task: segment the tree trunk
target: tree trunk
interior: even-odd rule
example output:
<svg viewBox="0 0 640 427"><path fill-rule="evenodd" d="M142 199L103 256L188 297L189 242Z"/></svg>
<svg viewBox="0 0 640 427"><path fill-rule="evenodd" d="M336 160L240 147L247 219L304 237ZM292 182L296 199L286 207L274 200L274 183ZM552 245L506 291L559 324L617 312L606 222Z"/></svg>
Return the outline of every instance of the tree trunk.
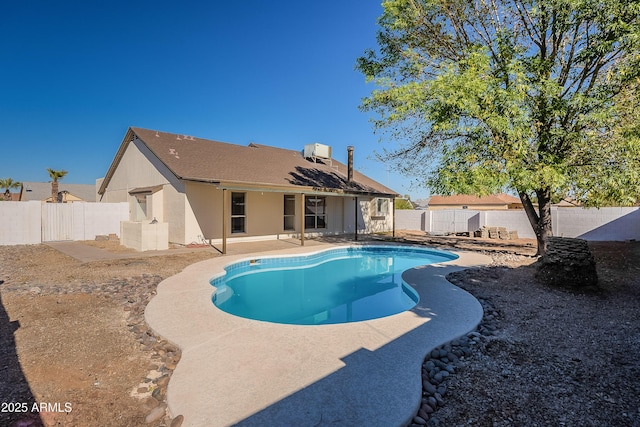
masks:
<svg viewBox="0 0 640 427"><path fill-rule="evenodd" d="M538 202L538 211L537 213L528 194L520 191L518 193L530 223L536 236L537 244L537 255L541 256L545 254L547 249L547 238L553 235L552 231L551 212L551 192L549 188L536 190Z"/></svg>
<svg viewBox="0 0 640 427"><path fill-rule="evenodd" d="M54 180L53 180L51 184L52 192L51 194L52 198L52 203L57 203L58 201L58 187L59 189L58 182Z"/></svg>

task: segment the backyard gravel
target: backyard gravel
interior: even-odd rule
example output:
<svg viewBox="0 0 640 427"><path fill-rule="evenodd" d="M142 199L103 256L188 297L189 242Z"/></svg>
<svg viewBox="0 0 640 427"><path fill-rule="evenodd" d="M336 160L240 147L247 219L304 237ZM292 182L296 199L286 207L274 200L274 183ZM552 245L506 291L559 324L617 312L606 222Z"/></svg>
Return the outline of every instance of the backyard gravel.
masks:
<svg viewBox="0 0 640 427"><path fill-rule="evenodd" d="M425 389L422 406L412 425L453 426L640 426L640 295L640 243L592 243L591 248L596 257L600 278L598 291L585 293L545 286L534 279L535 264L529 259L508 254L493 253L493 266L450 274L447 279L476 296L484 306L485 314L479 329L446 349L462 356L451 364L455 373L446 376L443 381L435 381L428 368L444 354L436 353L426 359L422 379L445 390L440 399Z"/></svg>

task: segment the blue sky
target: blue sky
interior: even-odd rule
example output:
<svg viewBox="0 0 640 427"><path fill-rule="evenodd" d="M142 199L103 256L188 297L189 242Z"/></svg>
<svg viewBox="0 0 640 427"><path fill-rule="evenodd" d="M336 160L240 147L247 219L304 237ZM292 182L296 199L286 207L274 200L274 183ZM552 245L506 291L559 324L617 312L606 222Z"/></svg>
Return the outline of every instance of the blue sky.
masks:
<svg viewBox="0 0 640 427"><path fill-rule="evenodd" d="M272 1L118 1L87 0L39 1L4 1L0 5L0 145L2 149L0 177L23 181L48 181L47 168L68 170L64 183L91 183L105 174L129 125L246 145L251 142L298 150L313 142L331 145L335 159L346 163L346 145L355 145L355 165L357 169L402 194L409 193L414 200L428 194L425 189L411 188L407 179L373 159L373 151L383 149L369 122L370 114L359 111L357 105L374 89L354 67L356 59L368 48L375 48L376 19L382 12L379 0Z"/></svg>

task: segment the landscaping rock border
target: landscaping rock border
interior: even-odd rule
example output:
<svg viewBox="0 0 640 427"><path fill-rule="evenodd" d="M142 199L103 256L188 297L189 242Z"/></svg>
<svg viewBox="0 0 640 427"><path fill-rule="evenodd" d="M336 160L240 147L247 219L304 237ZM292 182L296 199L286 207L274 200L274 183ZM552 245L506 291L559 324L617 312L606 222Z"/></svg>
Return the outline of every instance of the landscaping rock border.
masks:
<svg viewBox="0 0 640 427"><path fill-rule="evenodd" d="M479 343L491 336L498 327L498 321L502 316L489 299L483 298L477 298L483 308L484 313L482 321L475 330L446 344L432 350L425 359L422 366L422 398L420 407L408 427L420 427L424 426L435 427L441 426L437 414L437 409L445 404L445 397L447 393L447 380L450 376L455 374L457 369L464 358L470 356Z"/></svg>

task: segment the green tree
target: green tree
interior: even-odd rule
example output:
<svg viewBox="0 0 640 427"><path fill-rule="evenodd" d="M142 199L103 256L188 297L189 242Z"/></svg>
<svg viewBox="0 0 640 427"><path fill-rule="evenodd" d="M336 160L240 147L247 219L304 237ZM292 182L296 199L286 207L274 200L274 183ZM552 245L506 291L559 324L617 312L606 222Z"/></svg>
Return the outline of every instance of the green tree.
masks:
<svg viewBox="0 0 640 427"><path fill-rule="evenodd" d="M11 187L12 188L16 188L20 187L21 183L15 181L11 178L2 178L4 179L0 179L0 188L3 188L5 191L3 196L3 200L10 200L12 199L7 199L6 195L11 193L10 192Z"/></svg>
<svg viewBox="0 0 640 427"><path fill-rule="evenodd" d="M546 237L552 235L550 208L552 198L570 196L588 206L598 206L612 202L631 204L636 200L640 186L640 124L639 115L640 49L640 0L388 0L383 2L383 13L379 19L378 50L367 50L355 65L376 87L361 105L362 110L375 113L374 129L385 131L398 145L379 154L385 161L394 162L401 171L418 177L437 194L468 193L482 195L512 189L519 195L537 238L539 255L546 251Z"/></svg>
<svg viewBox="0 0 640 427"><path fill-rule="evenodd" d="M47 168L47 172L48 172L51 179L51 187L52 203L58 203L59 182L68 172L64 170L54 170L50 168Z"/></svg>
<svg viewBox="0 0 640 427"><path fill-rule="evenodd" d="M395 202L395 209L402 210L410 210L414 209L413 205L409 199L409 198L405 196L405 198L396 198L394 204Z"/></svg>

